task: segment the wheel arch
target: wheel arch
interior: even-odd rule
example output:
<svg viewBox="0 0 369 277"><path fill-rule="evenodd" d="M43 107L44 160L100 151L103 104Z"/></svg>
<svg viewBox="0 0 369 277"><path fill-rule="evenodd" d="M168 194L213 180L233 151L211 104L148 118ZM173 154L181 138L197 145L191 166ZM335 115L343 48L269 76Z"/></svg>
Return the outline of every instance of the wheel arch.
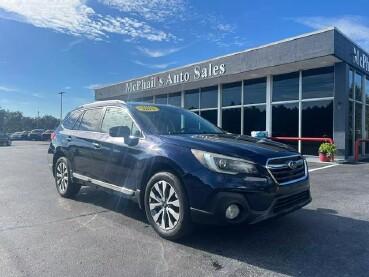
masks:
<svg viewBox="0 0 369 277"><path fill-rule="evenodd" d="M146 167L143 171L144 172L141 179L139 184L139 188L138 188L140 192L138 197L137 200L139 203L140 208L144 208L144 200L145 190L148 182L152 176L159 172L168 172L174 174L179 180L184 190L187 197L188 197L187 191L185 187L181 178L185 173L183 171L176 163L167 158L155 158L155 160L152 160Z"/></svg>
<svg viewBox="0 0 369 277"><path fill-rule="evenodd" d="M59 158L64 157L66 158L66 154L60 149L57 149L54 154L53 156L52 171L55 178L55 168L56 162L57 162Z"/></svg>

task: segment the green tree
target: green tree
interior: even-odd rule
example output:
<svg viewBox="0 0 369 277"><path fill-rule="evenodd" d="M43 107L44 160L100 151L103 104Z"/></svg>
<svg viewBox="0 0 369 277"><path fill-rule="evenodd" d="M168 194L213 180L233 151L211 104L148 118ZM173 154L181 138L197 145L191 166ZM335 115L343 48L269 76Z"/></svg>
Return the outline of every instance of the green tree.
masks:
<svg viewBox="0 0 369 277"><path fill-rule="evenodd" d="M13 112L8 110L6 110L0 107L0 130L1 130L7 133L12 133L18 131L22 131L26 130L29 131L36 128L45 129L55 129L59 123L58 119L50 115L45 115L40 118L34 117L28 117L24 116L22 112L18 111Z"/></svg>

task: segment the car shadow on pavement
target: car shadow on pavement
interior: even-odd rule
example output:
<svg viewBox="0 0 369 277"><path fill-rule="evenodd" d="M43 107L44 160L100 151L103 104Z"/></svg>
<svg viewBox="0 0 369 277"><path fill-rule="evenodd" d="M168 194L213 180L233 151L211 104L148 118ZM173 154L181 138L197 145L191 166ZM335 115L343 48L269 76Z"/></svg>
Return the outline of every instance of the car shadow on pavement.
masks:
<svg viewBox="0 0 369 277"><path fill-rule="evenodd" d="M89 187L82 187L80 193L76 196L74 200L81 202L88 203L99 206L107 210L113 211L124 215L131 218L142 222L148 224L144 211L139 208L138 204L126 198L113 193L111 193L93 188Z"/></svg>
<svg viewBox="0 0 369 277"><path fill-rule="evenodd" d="M316 211L303 209L283 218L269 220L258 224L246 226L227 226L219 227L199 226L195 235L186 240L183 244L187 246L213 254L229 258L275 272L293 276L368 276L369 268L369 222L342 217L324 209ZM218 262L218 266L227 267Z"/></svg>
<svg viewBox="0 0 369 277"><path fill-rule="evenodd" d="M178 247L192 248L208 253L216 269L227 268L228 263L222 264L221 259L215 260L217 256L238 261L240 265L234 270L241 270L234 275L244 275L243 266L247 264L282 274L294 276L367 276L369 269L369 222L345 217L337 215L337 211L329 209L321 209L315 210L303 209L278 219L272 219L253 225L221 226L197 225L192 235L177 243ZM134 202L118 196L86 187L81 189L81 193L76 196L76 201L88 203L116 212L143 223L146 228L148 224L144 211L139 209L138 205ZM160 239L153 230L148 235L156 236Z"/></svg>

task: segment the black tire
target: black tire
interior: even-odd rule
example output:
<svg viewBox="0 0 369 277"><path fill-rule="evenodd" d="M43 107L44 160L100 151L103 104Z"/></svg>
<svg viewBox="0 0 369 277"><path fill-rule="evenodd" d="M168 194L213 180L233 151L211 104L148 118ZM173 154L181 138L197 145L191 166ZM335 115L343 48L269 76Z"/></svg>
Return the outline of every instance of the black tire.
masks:
<svg viewBox="0 0 369 277"><path fill-rule="evenodd" d="M9 138L6 144L7 146L11 146L12 142L11 138L10 140Z"/></svg>
<svg viewBox="0 0 369 277"><path fill-rule="evenodd" d="M189 234L193 230L193 225L191 221L189 203L185 192L178 178L173 174L169 172L160 172L152 176L147 185L145 190L144 201L146 216L151 225L158 234L162 237L169 240L177 240L182 238Z"/></svg>
<svg viewBox="0 0 369 277"><path fill-rule="evenodd" d="M80 190L81 186L78 184L72 182L69 165L68 160L64 157L60 157L57 161L55 165L55 182L58 193L63 197L68 198L74 197Z"/></svg>

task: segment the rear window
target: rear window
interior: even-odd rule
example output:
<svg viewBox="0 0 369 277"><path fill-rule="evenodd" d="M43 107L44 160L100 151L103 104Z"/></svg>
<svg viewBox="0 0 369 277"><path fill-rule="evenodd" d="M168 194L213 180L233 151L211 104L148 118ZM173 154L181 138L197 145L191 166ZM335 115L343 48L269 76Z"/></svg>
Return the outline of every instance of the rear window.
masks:
<svg viewBox="0 0 369 277"><path fill-rule="evenodd" d="M82 113L82 111L81 110L77 110L72 112L71 113L63 123L63 127L67 129L72 129L74 125Z"/></svg>

